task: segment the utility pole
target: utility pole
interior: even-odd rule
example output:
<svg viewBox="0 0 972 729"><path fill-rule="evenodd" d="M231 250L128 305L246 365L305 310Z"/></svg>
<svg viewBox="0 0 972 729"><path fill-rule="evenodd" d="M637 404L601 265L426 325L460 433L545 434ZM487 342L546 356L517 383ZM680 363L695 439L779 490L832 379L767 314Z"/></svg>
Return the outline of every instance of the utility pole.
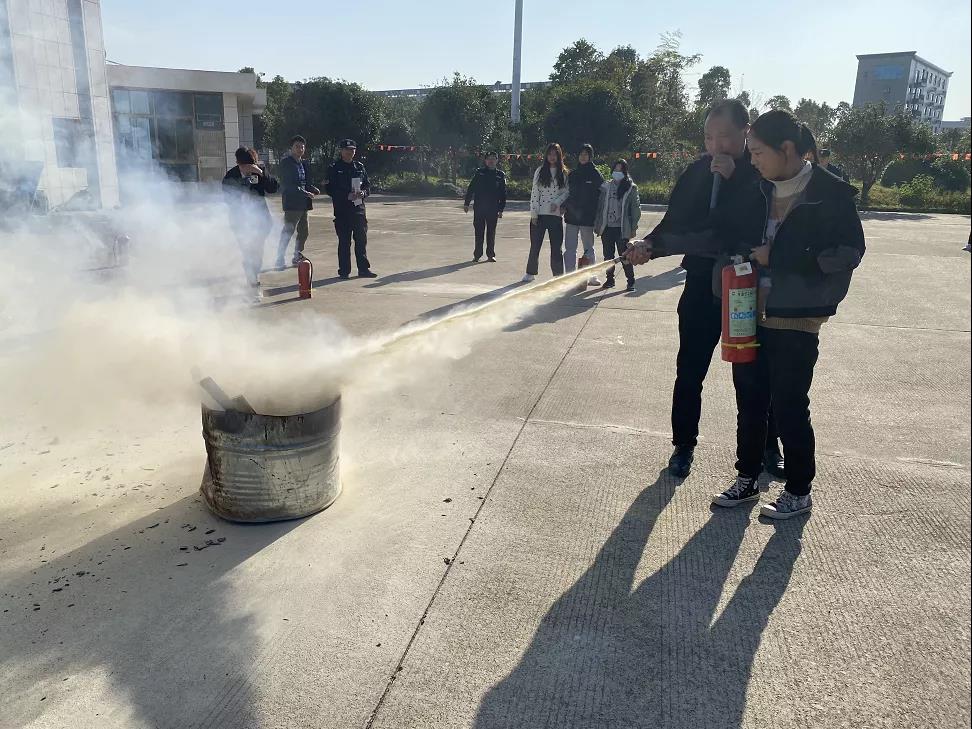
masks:
<svg viewBox="0 0 972 729"><path fill-rule="evenodd" d="M520 98L521 64L522 22L522 16L523 0L515 0L515 16L512 83L511 104L511 111L510 116L511 122L516 123L520 122Z"/></svg>

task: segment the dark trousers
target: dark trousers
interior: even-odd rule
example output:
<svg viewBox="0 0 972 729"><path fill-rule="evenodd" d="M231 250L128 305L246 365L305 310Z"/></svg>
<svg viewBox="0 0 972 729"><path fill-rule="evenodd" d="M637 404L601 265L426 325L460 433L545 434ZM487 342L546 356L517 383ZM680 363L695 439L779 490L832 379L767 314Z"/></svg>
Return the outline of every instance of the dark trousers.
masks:
<svg viewBox="0 0 972 729"><path fill-rule="evenodd" d="M526 273L537 276L539 265L539 255L543 242L545 233L549 233L550 245L550 261L551 271L554 276L559 276L564 273L563 250L564 230L563 219L557 215L539 215L536 222L531 221L530 230L531 246L527 264Z"/></svg>
<svg viewBox="0 0 972 729"><path fill-rule="evenodd" d="M277 256L278 260L283 259L292 236L296 233L295 258L302 253L309 234L308 221L308 211L284 210L284 224L281 233Z"/></svg>
<svg viewBox="0 0 972 729"><path fill-rule="evenodd" d="M485 244L486 255L491 258L495 256L495 244L498 216L497 212L487 212L481 213L475 210L473 219L475 239L474 257L478 258L482 257L484 250L484 238Z"/></svg>
<svg viewBox="0 0 972 729"><path fill-rule="evenodd" d="M605 261L609 261L618 255L622 255L628 248L628 239L621 237L622 229L619 227L606 227L601 236L603 251ZM629 283L635 282L634 268L631 264L622 264L623 270ZM609 280L614 280L615 266L612 266L606 271L606 275Z"/></svg>
<svg viewBox="0 0 972 729"><path fill-rule="evenodd" d="M342 276L350 276L351 266L351 243L353 237L354 243L354 250L358 274L371 270L366 253L367 245L367 219L363 214L340 215L333 219L338 239L338 273Z"/></svg>
<svg viewBox="0 0 972 729"><path fill-rule="evenodd" d="M809 396L814 367L818 357L818 335L799 331L770 329L759 327L758 332L759 347L757 362L750 364L733 364L733 374L737 404L737 470L741 475L756 476L760 473L767 428L770 403L786 457L787 490L796 495L809 494L815 474L815 439L810 417Z"/></svg>
<svg viewBox="0 0 972 729"><path fill-rule="evenodd" d="M675 446L696 447L701 413L703 384L713 356L713 352L721 339L721 300L713 294L710 272L699 274L688 274L677 309L678 319L679 341L671 417L673 437L672 441ZM778 450L776 426L771 412L767 420L765 443L766 448Z"/></svg>

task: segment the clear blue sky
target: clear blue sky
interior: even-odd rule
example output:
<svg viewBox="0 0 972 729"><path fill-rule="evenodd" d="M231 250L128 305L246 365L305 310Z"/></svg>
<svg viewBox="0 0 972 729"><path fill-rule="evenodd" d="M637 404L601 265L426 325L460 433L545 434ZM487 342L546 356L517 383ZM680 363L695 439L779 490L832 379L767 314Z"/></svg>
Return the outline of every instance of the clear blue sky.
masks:
<svg viewBox="0 0 972 729"><path fill-rule="evenodd" d="M108 59L124 64L234 71L245 65L292 81L317 76L347 79L373 90L431 85L456 70L485 83L511 80L513 0L367 0L356 2L261 0L175 0L163 4L148 0L101 0ZM906 0L834 0L737 3L715 0L653 3L645 0L524 0L523 80L546 80L560 50L582 36L604 50L629 43L646 55L656 46L660 32L681 30L685 52L704 54L689 82L713 64L730 68L735 91L743 81L755 100L782 92L795 102L803 96L833 103L852 100L857 54L910 50L953 73L943 118L952 119L970 115L970 8L968 0L949 0L927 4Z"/></svg>

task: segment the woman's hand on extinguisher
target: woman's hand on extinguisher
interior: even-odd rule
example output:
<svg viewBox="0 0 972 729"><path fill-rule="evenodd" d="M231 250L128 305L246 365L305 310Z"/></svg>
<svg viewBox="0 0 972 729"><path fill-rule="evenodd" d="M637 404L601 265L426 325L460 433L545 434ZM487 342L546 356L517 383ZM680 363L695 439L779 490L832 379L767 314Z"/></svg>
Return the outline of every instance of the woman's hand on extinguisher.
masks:
<svg viewBox="0 0 972 729"><path fill-rule="evenodd" d="M751 250L750 259L762 266L769 266L770 245L763 245L752 249Z"/></svg>

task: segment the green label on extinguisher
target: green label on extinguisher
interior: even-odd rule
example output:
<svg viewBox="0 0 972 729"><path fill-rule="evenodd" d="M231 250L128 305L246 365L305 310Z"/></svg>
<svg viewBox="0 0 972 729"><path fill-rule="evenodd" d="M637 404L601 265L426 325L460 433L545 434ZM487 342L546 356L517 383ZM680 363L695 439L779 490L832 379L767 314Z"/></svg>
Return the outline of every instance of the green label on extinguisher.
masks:
<svg viewBox="0 0 972 729"><path fill-rule="evenodd" d="M757 304L756 287L729 289L728 313L729 317L729 337L750 337L756 335L756 310Z"/></svg>

